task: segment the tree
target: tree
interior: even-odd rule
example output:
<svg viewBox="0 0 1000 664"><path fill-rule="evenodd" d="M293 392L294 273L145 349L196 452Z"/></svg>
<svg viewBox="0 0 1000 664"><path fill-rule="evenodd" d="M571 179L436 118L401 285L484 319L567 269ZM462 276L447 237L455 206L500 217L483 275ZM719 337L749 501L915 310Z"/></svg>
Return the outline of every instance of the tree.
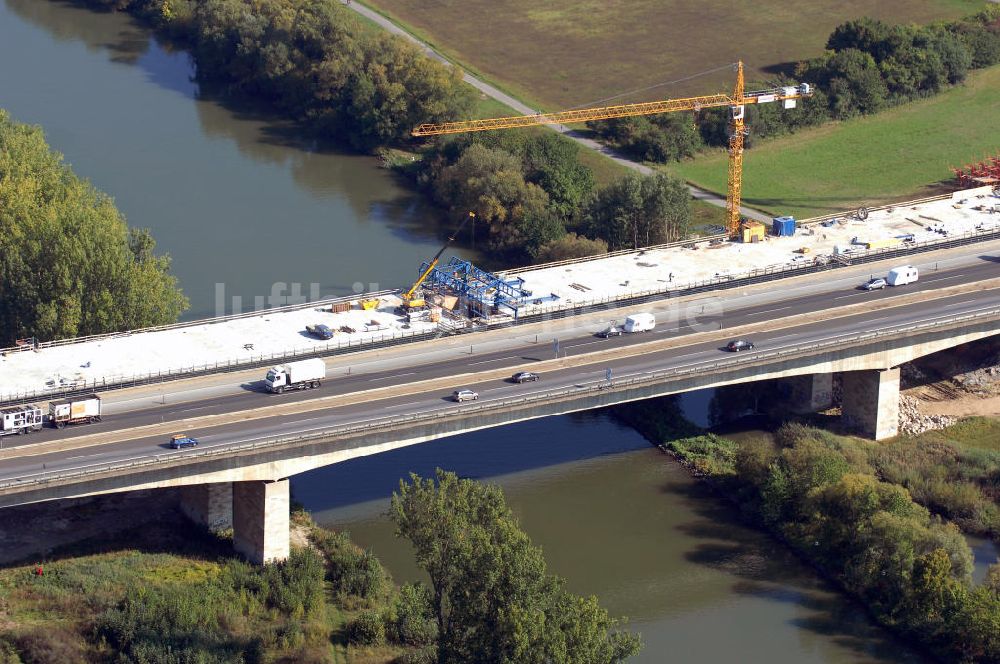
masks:
<svg viewBox="0 0 1000 664"><path fill-rule="evenodd" d="M505 662L579 664L613 664L633 655L640 649L639 636L616 630L619 623L598 606L596 598L581 598L564 590L562 580L548 573L540 549L532 544L520 527L498 488L463 479L439 469L432 480L411 474L409 483L401 480L399 490L393 496L390 511L399 535L407 538L416 550L417 563L430 575L432 605L437 624L438 662L444 664L475 661L485 664Z"/></svg>
<svg viewBox="0 0 1000 664"><path fill-rule="evenodd" d="M690 221L690 196L683 182L667 175L658 173L648 176L629 174L598 192L585 211L584 221L591 235L605 240L611 250L640 247L680 239L688 233Z"/></svg>
<svg viewBox="0 0 1000 664"><path fill-rule="evenodd" d="M146 230L130 229L110 198L75 176L59 154L51 151L40 128L17 123L4 111L0 110L0 332L6 345L24 336L52 339L130 329L175 322L187 303L169 270L169 258L154 254L155 242Z"/></svg>
<svg viewBox="0 0 1000 664"><path fill-rule="evenodd" d="M476 213L476 223L486 223L489 229L489 247L500 254L522 258L533 255L537 248L561 236L564 230L560 221L550 208L548 194L540 187L525 180L521 164L515 156L504 151L491 149L479 144L472 144L455 163L442 169L434 185L437 200L450 208L453 217L457 220L472 211Z"/></svg>
<svg viewBox="0 0 1000 664"><path fill-rule="evenodd" d="M603 254L607 253L607 243L600 239L593 240L575 233L568 233L563 236L547 243L540 247L536 257L539 262L551 262Z"/></svg>

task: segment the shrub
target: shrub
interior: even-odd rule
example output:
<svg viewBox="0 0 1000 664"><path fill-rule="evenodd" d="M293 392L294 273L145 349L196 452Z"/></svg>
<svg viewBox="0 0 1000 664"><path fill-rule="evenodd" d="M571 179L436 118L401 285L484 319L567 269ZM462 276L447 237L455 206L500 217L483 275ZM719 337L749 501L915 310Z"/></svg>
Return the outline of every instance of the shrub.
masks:
<svg viewBox="0 0 1000 664"><path fill-rule="evenodd" d="M393 664L436 664L438 661L438 652L436 646L429 646L416 650L407 652L393 660Z"/></svg>
<svg viewBox="0 0 1000 664"><path fill-rule="evenodd" d="M12 643L5 637L0 636L0 664L23 664L23 661L20 657L13 643Z"/></svg>
<svg viewBox="0 0 1000 664"><path fill-rule="evenodd" d="M392 617L390 622L391 640L404 645L419 646L428 645L436 639L436 628L430 594L427 588L419 584L405 584L400 589L392 608Z"/></svg>
<svg viewBox="0 0 1000 664"><path fill-rule="evenodd" d="M313 541L328 560L327 579L331 584L334 592L340 595L354 595L368 599L385 595L389 582L388 576L378 559L370 552L362 550L350 540L347 533L337 533L317 530L313 532Z"/></svg>
<svg viewBox="0 0 1000 664"><path fill-rule="evenodd" d="M350 643L369 646L380 645L385 642L386 634L385 623L379 612L372 610L364 610L347 625L347 637Z"/></svg>
<svg viewBox="0 0 1000 664"><path fill-rule="evenodd" d="M37 628L21 634L16 637L16 643L20 656L16 653L5 655L4 650L0 648L0 657L7 657L9 662L24 662L24 664L47 664L55 662L70 664L81 664L86 661L84 655L83 644L78 635L72 633L64 627L56 627Z"/></svg>
<svg viewBox="0 0 1000 664"><path fill-rule="evenodd" d="M734 474L737 445L732 441L720 438L714 434L709 434L673 441L667 446L700 472L712 475Z"/></svg>

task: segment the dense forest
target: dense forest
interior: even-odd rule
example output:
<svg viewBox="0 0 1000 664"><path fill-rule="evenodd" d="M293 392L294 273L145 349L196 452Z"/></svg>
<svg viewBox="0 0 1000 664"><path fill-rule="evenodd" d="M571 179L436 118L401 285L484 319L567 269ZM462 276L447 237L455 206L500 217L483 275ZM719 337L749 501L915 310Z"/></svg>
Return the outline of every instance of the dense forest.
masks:
<svg viewBox="0 0 1000 664"><path fill-rule="evenodd" d="M0 110L0 343L11 346L16 339L33 336L45 340L144 327L175 322L188 304L169 271L169 258L154 254L155 242L146 230L130 228L109 197L73 174L60 155L50 149L40 128L15 122L6 111Z"/></svg>

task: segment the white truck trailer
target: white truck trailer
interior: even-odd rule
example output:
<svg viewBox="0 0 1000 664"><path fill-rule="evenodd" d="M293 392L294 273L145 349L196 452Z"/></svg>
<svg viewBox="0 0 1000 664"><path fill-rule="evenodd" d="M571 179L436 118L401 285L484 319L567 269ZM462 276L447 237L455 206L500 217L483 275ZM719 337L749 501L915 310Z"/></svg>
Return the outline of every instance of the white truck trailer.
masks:
<svg viewBox="0 0 1000 664"><path fill-rule="evenodd" d="M62 428L68 424L96 422L101 420L101 398L95 394L52 401L49 405L49 420L53 427Z"/></svg>
<svg viewBox="0 0 1000 664"><path fill-rule="evenodd" d="M44 416L42 409L34 405L24 405L11 407L0 410L0 436L28 433L40 430L43 426Z"/></svg>
<svg viewBox="0 0 1000 664"><path fill-rule="evenodd" d="M655 328L655 316L651 313L636 313L628 316L625 320L623 328L626 333L635 333L649 331Z"/></svg>
<svg viewBox="0 0 1000 664"><path fill-rule="evenodd" d="M306 389L318 387L326 376L326 365L322 359L315 358L275 366L268 371L265 377L265 386L268 392L280 394L287 390L296 389Z"/></svg>

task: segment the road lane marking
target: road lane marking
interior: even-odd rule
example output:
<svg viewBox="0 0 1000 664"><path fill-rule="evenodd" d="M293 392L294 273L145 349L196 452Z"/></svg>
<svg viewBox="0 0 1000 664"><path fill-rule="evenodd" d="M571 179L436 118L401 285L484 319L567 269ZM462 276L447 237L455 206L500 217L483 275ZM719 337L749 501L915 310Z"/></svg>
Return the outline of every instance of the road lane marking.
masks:
<svg viewBox="0 0 1000 664"><path fill-rule="evenodd" d="M163 424L152 424L97 434L77 436L32 444L0 451L0 460L61 453L68 450L130 441L164 432L169 433L178 426L206 428L266 418L299 416L306 412L408 395L416 391L426 392L428 387L442 385L445 381L439 379L420 380L391 387L381 387L278 405L257 407L184 420ZM891 299L890 303L869 301L840 308L764 322L744 324L740 334L756 332L761 325L767 325L769 333L785 327L797 328L801 325L847 318L887 308L894 309L947 297L976 295L977 299L985 292L995 293L1000 279L995 278L971 285L949 286L931 293L914 293ZM704 332L677 338L662 338L655 343L620 346L615 344L602 350L574 357L574 362L586 365L599 365L612 358L620 360L662 350L693 347L705 341L717 342L718 332ZM990 304L963 313L993 308L997 297L991 297ZM887 316L875 321L857 321L852 327L891 318ZM544 366L561 360L542 361L539 366ZM481 378L474 374L461 374L474 380ZM443 387L442 391L449 391L454 384Z"/></svg>
<svg viewBox="0 0 1000 664"><path fill-rule="evenodd" d="M509 356L505 357L467 363L469 366L475 365L512 359L521 359L520 356Z"/></svg>
<svg viewBox="0 0 1000 664"><path fill-rule="evenodd" d="M369 383L370 382L385 380L391 379L403 376L414 375L418 372L413 372L401 373L383 377L373 378L368 379Z"/></svg>
<svg viewBox="0 0 1000 664"><path fill-rule="evenodd" d="M747 316L758 315L780 311L791 308L790 306L782 307L760 311L750 312L746 314Z"/></svg>

